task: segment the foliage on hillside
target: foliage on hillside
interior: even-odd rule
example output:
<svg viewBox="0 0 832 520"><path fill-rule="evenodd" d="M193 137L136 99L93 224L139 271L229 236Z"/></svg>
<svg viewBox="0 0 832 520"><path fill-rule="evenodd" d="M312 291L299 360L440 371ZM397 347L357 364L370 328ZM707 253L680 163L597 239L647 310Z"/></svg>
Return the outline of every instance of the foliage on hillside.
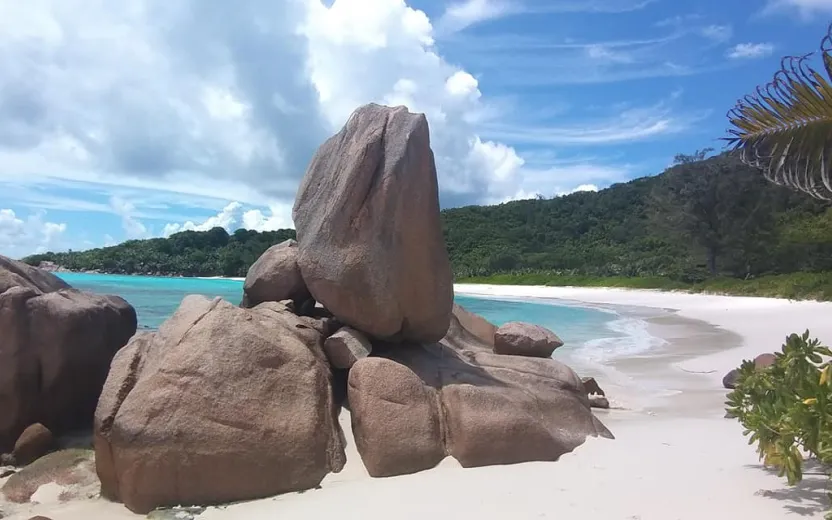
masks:
<svg viewBox="0 0 832 520"><path fill-rule="evenodd" d="M249 266L270 246L296 236L294 230L282 230L262 233L241 229L229 235L224 228L217 227L205 232L187 231L174 234L169 237L144 240L131 240L115 246L79 252L49 253L30 256L24 259L28 264L37 265L42 261L49 261L73 271L93 271L109 273L197 276L245 276Z"/></svg>
<svg viewBox="0 0 832 520"><path fill-rule="evenodd" d="M445 210L442 214L446 242L457 279L507 274L519 276L537 273L547 276L661 277L688 285L718 276L748 278L760 275L832 270L832 211L823 203L764 181L758 173L727 154L709 158L680 156L677 164L661 175L618 184L596 193L584 192L547 200L522 200L494 206L474 206ZM46 259L73 270L196 276L244 276L249 265L272 244L294 237L294 230L261 233L239 230L230 235L219 227L206 232L182 232L165 239L133 240L116 246L80 252L35 254L25 260L35 265Z"/></svg>
<svg viewBox="0 0 832 520"><path fill-rule="evenodd" d="M685 158L662 175L634 180L596 193L579 193L555 199L518 201L490 207L468 207L448 210L443 213L448 249L458 278L481 277L501 273L545 272L551 275L573 275L642 277L661 276L684 282L702 281L711 275L708 271L709 253L713 255L714 274L739 277L832 269L832 215L825 204L765 181L759 173L730 156L724 155L705 160L689 161Z"/></svg>

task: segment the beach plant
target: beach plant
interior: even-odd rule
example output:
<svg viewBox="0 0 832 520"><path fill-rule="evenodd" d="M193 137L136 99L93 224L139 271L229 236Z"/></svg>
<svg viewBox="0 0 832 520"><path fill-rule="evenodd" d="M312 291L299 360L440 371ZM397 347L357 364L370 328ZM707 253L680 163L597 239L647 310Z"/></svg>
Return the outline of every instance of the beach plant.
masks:
<svg viewBox="0 0 832 520"><path fill-rule="evenodd" d="M740 365L736 388L728 394L726 404L728 414L738 420L745 428L744 435L749 437L749 444L755 444L764 465L776 468L780 477L785 476L790 486L802 481L805 455L815 460L827 475L832 462L832 365L830 361L832 350L816 339L811 339L808 329L803 335L791 334L778 352L772 365L764 369L756 368L754 361L746 360ZM832 510L825 517L832 520Z"/></svg>
<svg viewBox="0 0 832 520"><path fill-rule="evenodd" d="M729 130L730 137L725 138L734 149L739 151L743 161L760 169L768 180L825 200L832 200L832 87L829 80L832 75L832 25L830 25L826 36L822 39L819 53L784 57L781 62L781 68L767 85L757 87L756 92L742 98L727 115L732 126ZM822 67L811 66L812 60L819 61ZM821 68L826 76L817 71Z"/></svg>

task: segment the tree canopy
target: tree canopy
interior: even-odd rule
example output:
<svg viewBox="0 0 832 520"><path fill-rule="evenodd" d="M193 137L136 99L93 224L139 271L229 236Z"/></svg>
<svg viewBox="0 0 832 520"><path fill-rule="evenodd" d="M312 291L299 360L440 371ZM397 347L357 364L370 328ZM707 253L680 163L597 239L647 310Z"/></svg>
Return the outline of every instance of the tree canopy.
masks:
<svg viewBox="0 0 832 520"><path fill-rule="evenodd" d="M730 153L704 159L704 154L678 157L677 163L662 174L615 185L598 192L582 192L556 198L515 201L493 206L470 206L442 211L445 238L456 279L505 273L545 272L556 274L603 276L663 276L684 281L699 281L714 274L744 278L765 274L832 270L832 213L825 203L770 183ZM35 266L46 259L71 270L191 276L245 276L248 268L269 246L295 236L293 229L262 233L242 229L230 234L220 227L204 232L185 231L166 238L128 241L116 246L79 252L38 254L24 259Z"/></svg>

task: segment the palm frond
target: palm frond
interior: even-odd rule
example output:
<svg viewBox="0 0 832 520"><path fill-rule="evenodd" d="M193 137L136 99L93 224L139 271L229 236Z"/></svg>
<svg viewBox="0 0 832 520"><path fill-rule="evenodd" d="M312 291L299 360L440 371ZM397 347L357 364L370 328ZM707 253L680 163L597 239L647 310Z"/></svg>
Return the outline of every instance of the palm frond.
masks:
<svg viewBox="0 0 832 520"><path fill-rule="evenodd" d="M772 82L763 87L757 87L756 92L741 99L727 115L733 127L727 131L731 137L724 138L746 164L759 168L769 181L801 191L823 200L832 200L832 87L829 80L832 76L832 23L821 43L820 55L826 77L817 72L809 63L818 53L813 53L798 57L792 56L783 58L780 70L776 73Z"/></svg>

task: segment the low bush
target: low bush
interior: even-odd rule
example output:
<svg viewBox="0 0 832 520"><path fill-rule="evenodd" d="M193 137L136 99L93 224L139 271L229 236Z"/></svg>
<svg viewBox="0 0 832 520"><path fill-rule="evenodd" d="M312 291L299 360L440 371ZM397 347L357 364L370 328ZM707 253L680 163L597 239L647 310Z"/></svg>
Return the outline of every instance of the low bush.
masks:
<svg viewBox="0 0 832 520"><path fill-rule="evenodd" d="M776 360L769 368L757 370L753 361L744 361L740 367L736 388L728 394L726 405L728 414L738 419L745 429L744 434L749 437L749 444L756 444L758 452L765 465L777 468L781 477L785 476L791 486L803 479L804 453L818 461L826 471L832 464L832 366L830 362L831 350L816 339L810 339L809 330L802 335L792 334L786 340L781 352L775 354ZM825 517L832 520L832 510Z"/></svg>

